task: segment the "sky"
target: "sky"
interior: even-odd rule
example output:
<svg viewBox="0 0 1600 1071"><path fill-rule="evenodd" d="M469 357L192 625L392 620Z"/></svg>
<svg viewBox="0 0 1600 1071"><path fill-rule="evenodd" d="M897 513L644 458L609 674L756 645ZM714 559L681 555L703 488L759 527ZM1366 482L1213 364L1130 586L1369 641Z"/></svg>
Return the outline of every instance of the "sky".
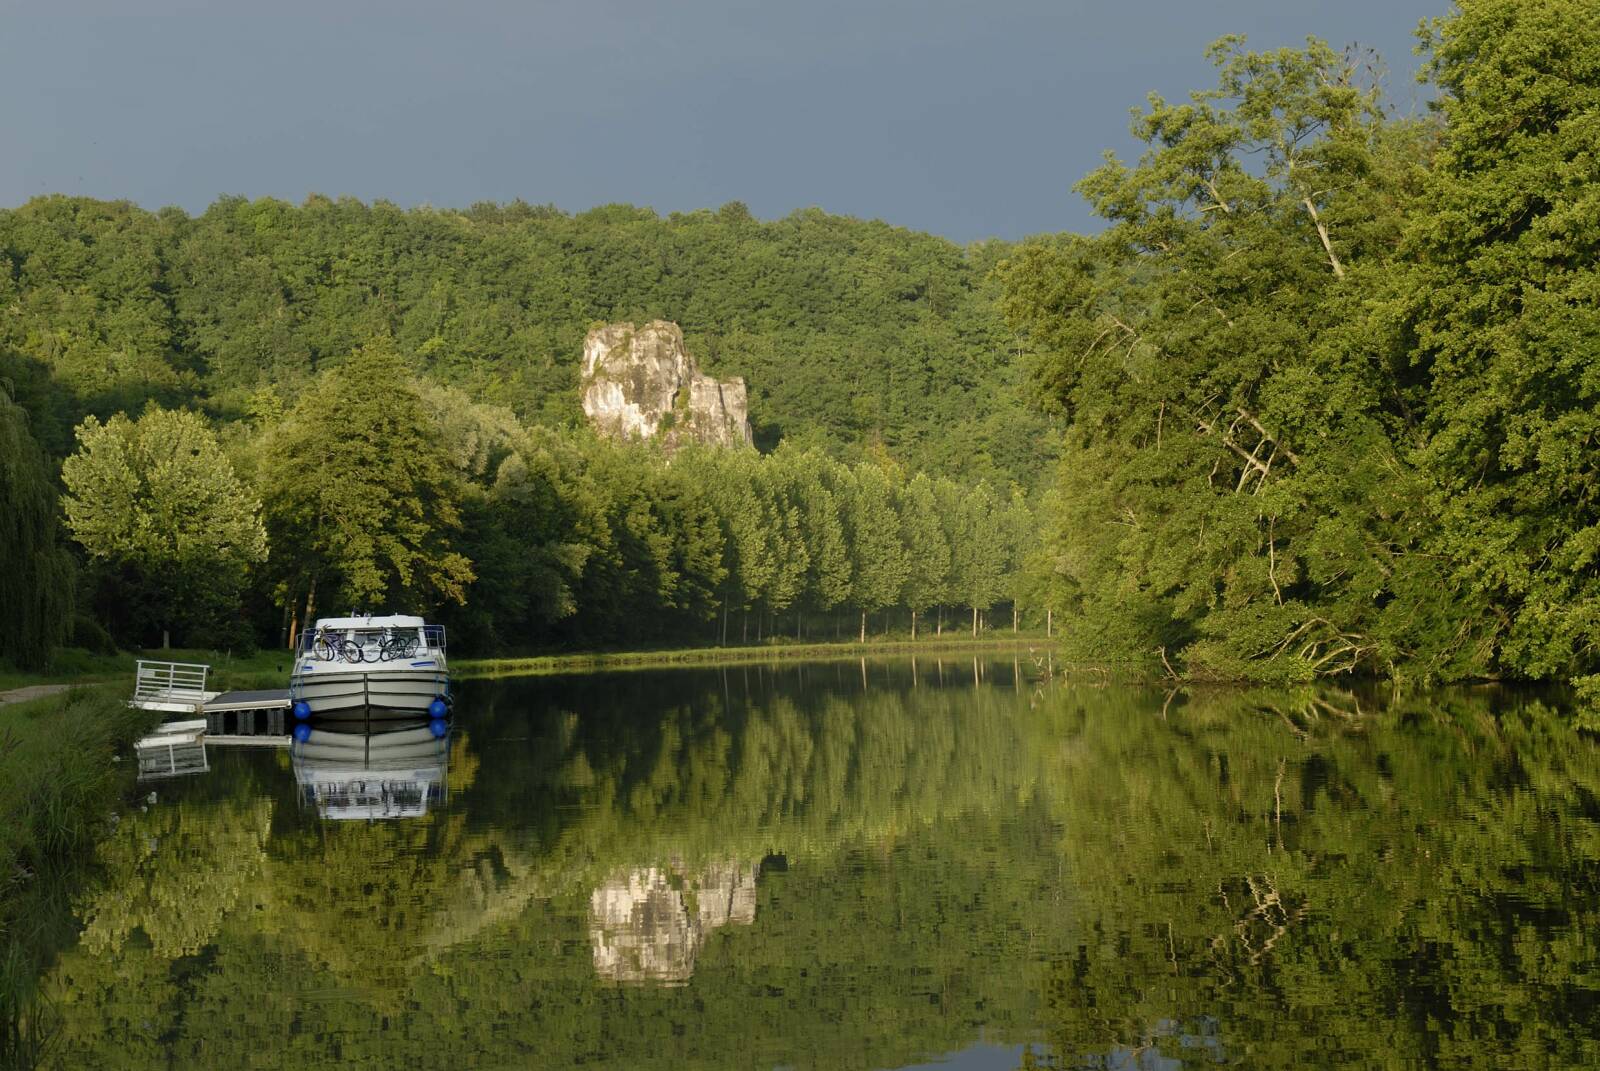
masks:
<svg viewBox="0 0 1600 1071"><path fill-rule="evenodd" d="M302 200L310 193L449 207L516 199L576 211L618 201L683 212L740 200L763 219L811 206L967 240L1096 228L1074 185L1110 149L1132 155L1128 112L1154 90L1172 99L1214 83L1204 46L1223 33L1246 33L1254 48L1301 44L1308 35L1377 48L1387 62L1390 99L1401 113L1422 110L1428 93L1415 82L1414 32L1420 19L1445 14L1450 0L686 0L653 3L612 1L218 0L0 0L0 207L55 192L201 211L220 194Z"/></svg>

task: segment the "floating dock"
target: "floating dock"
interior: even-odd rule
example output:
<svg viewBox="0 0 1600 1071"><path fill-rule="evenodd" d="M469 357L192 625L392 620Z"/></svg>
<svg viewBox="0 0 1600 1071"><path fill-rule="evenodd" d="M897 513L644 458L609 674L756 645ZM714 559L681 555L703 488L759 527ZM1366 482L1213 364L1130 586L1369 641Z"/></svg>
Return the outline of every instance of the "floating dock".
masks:
<svg viewBox="0 0 1600 1071"><path fill-rule="evenodd" d="M287 689L251 690L218 692L207 689L209 666L201 664L147 661L138 661L135 688L130 707L171 715L188 716L167 722L135 744L142 780L202 772L209 768L205 753L206 745L288 747L291 741L289 721L290 696Z"/></svg>

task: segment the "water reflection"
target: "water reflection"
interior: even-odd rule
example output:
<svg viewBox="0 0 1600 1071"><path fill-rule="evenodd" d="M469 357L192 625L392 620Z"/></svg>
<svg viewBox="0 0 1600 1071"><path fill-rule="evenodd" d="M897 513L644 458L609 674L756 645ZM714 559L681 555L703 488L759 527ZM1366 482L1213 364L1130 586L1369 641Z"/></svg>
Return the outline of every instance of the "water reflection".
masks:
<svg viewBox="0 0 1600 1071"><path fill-rule="evenodd" d="M337 822L342 797L305 788L374 778L369 740L354 767L348 754L221 753L210 775L163 783L159 802L126 815L98 854L104 879L79 893L82 935L45 978L59 1022L55 1056L60 1067L264 1066L269 1067L900 1067L955 1053L959 1067L1571 1067L1600 1065L1600 754L1545 701L1497 691L1456 692L1393 702L1316 691L1154 693L1046 682L1028 665L922 661L919 666L854 663L469 684L455 731L425 757L427 806L404 822Z"/></svg>
<svg viewBox="0 0 1600 1071"><path fill-rule="evenodd" d="M298 725L290 747L291 763L300 802L314 809L321 818L332 820L411 818L427 815L430 805L442 805L448 798L449 727L444 721L414 720L384 722L365 727L358 723L322 722Z"/></svg>
<svg viewBox="0 0 1600 1071"><path fill-rule="evenodd" d="M714 862L695 874L686 874L681 867L644 867L614 874L591 895L591 938L596 974L615 982L680 984L692 977L696 956L712 930L728 924L750 925L755 921L757 865Z"/></svg>

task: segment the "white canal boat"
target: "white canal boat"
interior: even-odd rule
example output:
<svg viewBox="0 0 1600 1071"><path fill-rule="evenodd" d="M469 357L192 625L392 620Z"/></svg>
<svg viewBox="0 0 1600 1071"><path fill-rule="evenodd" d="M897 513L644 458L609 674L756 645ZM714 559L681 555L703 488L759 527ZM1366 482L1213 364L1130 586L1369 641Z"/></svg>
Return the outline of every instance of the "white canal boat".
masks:
<svg viewBox="0 0 1600 1071"><path fill-rule="evenodd" d="M444 717L451 701L444 629L415 616L393 615L319 619L301 638L289 687L291 709L297 719L360 719L378 717Z"/></svg>

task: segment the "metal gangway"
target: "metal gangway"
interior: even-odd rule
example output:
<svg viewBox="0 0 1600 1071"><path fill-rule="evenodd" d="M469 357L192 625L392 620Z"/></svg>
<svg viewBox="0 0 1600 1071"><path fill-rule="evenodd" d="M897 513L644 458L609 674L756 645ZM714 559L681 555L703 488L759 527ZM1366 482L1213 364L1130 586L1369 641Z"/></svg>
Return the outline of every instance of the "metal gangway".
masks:
<svg viewBox="0 0 1600 1071"><path fill-rule="evenodd" d="M166 713L202 713L206 703L220 694L206 689L210 666L202 664L139 660L136 665L136 677L134 695L129 705L142 709Z"/></svg>
<svg viewBox="0 0 1600 1071"><path fill-rule="evenodd" d="M207 688L210 666L203 664L140 660L136 663L136 681L130 706L167 715L188 716L163 722L154 732L136 743L142 779L208 770L204 749L208 745L287 747L290 739L287 717L290 700L287 689L219 692Z"/></svg>

